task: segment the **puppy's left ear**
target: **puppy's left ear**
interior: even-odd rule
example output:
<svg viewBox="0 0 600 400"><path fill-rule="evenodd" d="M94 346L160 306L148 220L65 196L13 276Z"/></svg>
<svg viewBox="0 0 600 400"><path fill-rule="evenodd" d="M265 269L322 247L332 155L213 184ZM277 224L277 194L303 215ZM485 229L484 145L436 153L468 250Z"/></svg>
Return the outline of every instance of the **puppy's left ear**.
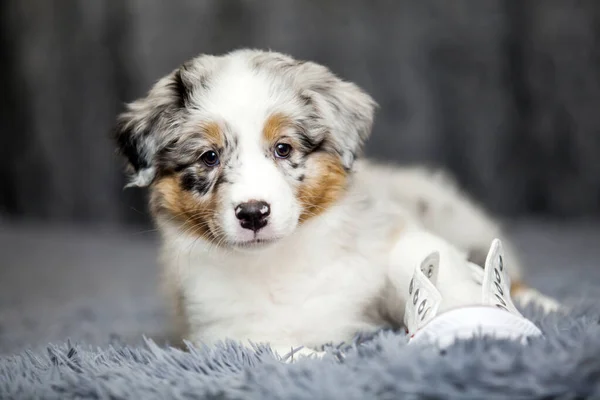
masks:
<svg viewBox="0 0 600 400"><path fill-rule="evenodd" d="M340 156L344 167L350 170L356 158L361 152L365 142L371 133L375 111L377 104L373 98L353 83L344 81L336 76L326 67L310 62L304 62L299 66L300 72L296 75L304 89L301 94L315 103L315 111L322 121L328 131L328 139L329 143Z"/></svg>

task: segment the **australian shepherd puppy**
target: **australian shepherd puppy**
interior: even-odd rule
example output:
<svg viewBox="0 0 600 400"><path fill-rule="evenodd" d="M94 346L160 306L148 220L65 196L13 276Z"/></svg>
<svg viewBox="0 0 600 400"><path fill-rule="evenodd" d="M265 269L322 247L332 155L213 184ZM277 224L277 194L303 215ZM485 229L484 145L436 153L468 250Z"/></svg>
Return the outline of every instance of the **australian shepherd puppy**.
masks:
<svg viewBox="0 0 600 400"><path fill-rule="evenodd" d="M420 169L379 166L358 158L365 141L370 135L376 102L355 84L341 80L325 67L273 52L241 49L222 56L201 55L159 80L145 97L129 104L118 120L116 135L120 152L127 158L132 176L130 186L149 186L151 211L162 237L163 282L170 300L179 337L203 345L227 339L268 344L281 356L302 345L306 354L324 344L351 340L355 333L402 325L407 289L415 264L413 250L401 244L406 232L423 231L453 246L461 254L482 265L492 238L503 236L498 225L443 176ZM554 304L520 282L517 260L506 242L515 295L527 301L534 298L551 308ZM439 278L451 281L453 290L460 293L463 277L451 273Z"/></svg>

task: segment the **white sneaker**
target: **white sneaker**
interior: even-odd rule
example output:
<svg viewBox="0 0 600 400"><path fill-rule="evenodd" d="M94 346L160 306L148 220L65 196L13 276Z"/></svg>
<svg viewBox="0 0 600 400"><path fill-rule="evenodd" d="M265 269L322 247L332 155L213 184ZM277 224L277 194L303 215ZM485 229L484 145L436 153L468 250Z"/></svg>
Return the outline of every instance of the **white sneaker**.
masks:
<svg viewBox="0 0 600 400"><path fill-rule="evenodd" d="M404 322L410 336L410 343L435 343L442 348L450 345L458 339L464 339L481 336L518 340L525 344L528 337L542 335L541 331L530 321L522 316L513 303L510 296L510 281L503 262L503 252L500 240L496 239L492 244L483 269L479 266L469 263L469 267L472 271L474 281L481 285L481 303L453 308L437 314L444 300L438 288L439 253L435 252L426 257L416 268L409 286L409 298L406 305Z"/></svg>

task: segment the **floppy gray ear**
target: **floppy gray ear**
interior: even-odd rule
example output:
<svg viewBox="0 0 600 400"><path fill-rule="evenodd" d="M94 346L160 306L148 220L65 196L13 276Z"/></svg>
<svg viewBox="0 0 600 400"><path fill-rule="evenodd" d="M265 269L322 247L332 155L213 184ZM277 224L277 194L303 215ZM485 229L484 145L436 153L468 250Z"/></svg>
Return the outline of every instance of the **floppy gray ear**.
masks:
<svg viewBox="0 0 600 400"><path fill-rule="evenodd" d="M212 70L218 67L217 57L206 55L200 55L184 64L180 67L158 81L148 93L146 97L137 100L127 105L125 110L118 118L114 134L120 153L125 156L128 162L131 179L127 187L132 186L144 187L149 185L153 182L158 170L156 161L158 153L168 145L177 135L177 130L185 119L185 109L192 103L196 103L200 94L206 89L206 80Z"/></svg>
<svg viewBox="0 0 600 400"><path fill-rule="evenodd" d="M126 187L136 186L143 187L150 185L157 174L156 155L165 145L174 130L181 122L181 112L189 101L191 86L182 76L183 66L158 81L150 91L147 96L126 105L126 109L118 118L114 133L119 152L127 159L130 181Z"/></svg>
<svg viewBox="0 0 600 400"><path fill-rule="evenodd" d="M135 123L127 111L119 117L114 133L118 144L118 150L126 159L128 163L127 171L130 176L129 182L125 188L134 186L141 187L145 187L151 184L155 177L156 173L156 167L153 162L153 152L150 138L152 134L150 127L141 128Z"/></svg>
<svg viewBox="0 0 600 400"><path fill-rule="evenodd" d="M350 169L371 133L375 109L377 105L373 98L353 83L344 81L336 76L325 67L311 62L304 62L299 67L300 71L297 77L304 89L302 94L315 103L317 114L323 119L329 131L329 138L335 150L339 153L345 168Z"/></svg>

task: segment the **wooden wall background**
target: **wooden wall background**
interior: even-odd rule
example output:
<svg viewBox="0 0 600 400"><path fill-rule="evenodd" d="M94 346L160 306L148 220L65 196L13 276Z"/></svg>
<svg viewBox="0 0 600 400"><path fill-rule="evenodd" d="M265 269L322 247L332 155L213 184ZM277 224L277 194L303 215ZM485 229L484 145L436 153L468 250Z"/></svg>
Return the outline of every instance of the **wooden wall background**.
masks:
<svg viewBox="0 0 600 400"><path fill-rule="evenodd" d="M123 180L107 134L122 103L143 94L155 80L185 60L199 53L219 53L246 46L272 49L324 63L345 78L354 80L370 92L381 104L368 155L405 164L421 162L450 168L464 188L500 215L590 216L600 214L600 2L593 0L423 0L415 1L343 0L90 0L4 0L0 6L0 80L0 217L62 222L126 224L146 222L143 191L122 191Z"/></svg>

